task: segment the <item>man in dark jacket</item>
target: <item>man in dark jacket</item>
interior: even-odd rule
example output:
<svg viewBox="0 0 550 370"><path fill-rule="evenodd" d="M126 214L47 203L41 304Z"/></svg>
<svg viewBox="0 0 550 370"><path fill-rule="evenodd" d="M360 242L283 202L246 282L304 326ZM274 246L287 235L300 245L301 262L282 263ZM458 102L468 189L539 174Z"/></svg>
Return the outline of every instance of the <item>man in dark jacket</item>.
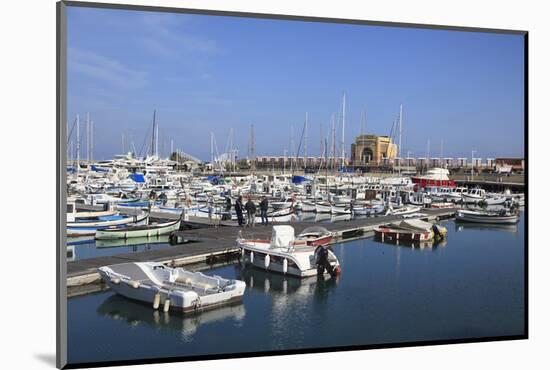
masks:
<svg viewBox="0 0 550 370"><path fill-rule="evenodd" d="M260 203L260 213L262 225L268 225L267 210L268 212L268 201L266 197L264 196L263 195L262 200Z"/></svg>
<svg viewBox="0 0 550 370"><path fill-rule="evenodd" d="M235 203L235 210L237 215L239 226L241 226L244 224L243 211L242 196L239 196L236 202Z"/></svg>
<svg viewBox="0 0 550 370"><path fill-rule="evenodd" d="M247 203L245 204L245 208L247 212L248 223L246 224L250 227L253 227L255 222L256 206L249 196Z"/></svg>

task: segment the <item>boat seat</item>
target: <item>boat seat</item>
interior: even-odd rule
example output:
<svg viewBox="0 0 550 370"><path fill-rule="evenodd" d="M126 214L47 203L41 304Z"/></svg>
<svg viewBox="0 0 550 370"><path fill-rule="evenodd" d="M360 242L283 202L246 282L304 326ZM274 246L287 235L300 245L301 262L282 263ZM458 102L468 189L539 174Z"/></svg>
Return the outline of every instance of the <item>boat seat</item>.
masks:
<svg viewBox="0 0 550 370"><path fill-rule="evenodd" d="M175 288L177 289L196 292L200 296L202 296L217 293L221 291L218 287L206 284L188 282L180 281L179 279L173 282L165 281L163 283L163 287L170 289L171 288Z"/></svg>

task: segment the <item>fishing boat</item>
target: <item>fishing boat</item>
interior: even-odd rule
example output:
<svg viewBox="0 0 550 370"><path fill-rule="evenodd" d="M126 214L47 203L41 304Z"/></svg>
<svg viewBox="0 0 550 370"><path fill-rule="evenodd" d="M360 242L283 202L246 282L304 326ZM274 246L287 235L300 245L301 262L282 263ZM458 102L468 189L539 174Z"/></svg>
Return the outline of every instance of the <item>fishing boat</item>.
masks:
<svg viewBox="0 0 550 370"><path fill-rule="evenodd" d="M237 245L241 250L241 257L245 265L249 265L270 271L294 276L303 278L304 277L327 273L333 276L340 274L340 269L338 260L329 247L321 245L316 247L312 245L308 245L308 237L300 239L295 237L294 227L287 225L279 225L273 227L271 240L255 239L245 239L239 234L237 241Z"/></svg>
<svg viewBox="0 0 550 370"><path fill-rule="evenodd" d="M331 210L332 214L351 214L352 212L352 208L350 203L336 203L331 205Z"/></svg>
<svg viewBox="0 0 550 370"><path fill-rule="evenodd" d="M316 206L315 202L309 201L305 201L305 199L302 203L301 211L304 212L316 212Z"/></svg>
<svg viewBox="0 0 550 370"><path fill-rule="evenodd" d="M332 213L332 206L329 202L321 201L323 202L318 202L314 205L316 205L316 212L319 213Z"/></svg>
<svg viewBox="0 0 550 370"><path fill-rule="evenodd" d="M384 205L380 204L367 205L355 204L353 208L353 213L356 215L367 215L369 216L379 214L383 212L385 208Z"/></svg>
<svg viewBox="0 0 550 370"><path fill-rule="evenodd" d="M124 239L146 237L156 237L169 234L173 231L179 230L181 222L181 217L180 219L173 221L162 223L153 223L146 225L134 225L122 228L104 229L96 231L96 239Z"/></svg>
<svg viewBox="0 0 550 370"><path fill-rule="evenodd" d="M111 289L118 294L127 298L151 304L155 310L162 305L165 312L172 310L187 312L208 309L242 299L246 287L245 283L239 280L231 280L216 276L208 276L199 272L193 272L178 268L172 268L159 263L151 262L132 262L100 267L98 271L101 277Z"/></svg>
<svg viewBox="0 0 550 370"><path fill-rule="evenodd" d="M333 238L333 233L327 230L326 228L318 226L313 226L305 229L299 234L297 236L297 240L306 240L307 245L316 247L322 245L329 245Z"/></svg>
<svg viewBox="0 0 550 370"><path fill-rule="evenodd" d="M456 219L457 221L470 222L490 224L516 224L519 220L519 214L518 212L505 209L501 209L500 211L492 211L470 210L460 210L457 212Z"/></svg>
<svg viewBox="0 0 550 370"><path fill-rule="evenodd" d="M396 208L391 207L387 210L387 214L392 215L402 215L400 216L413 214L418 212L422 209L421 208L420 206L406 205L407 206L403 206Z"/></svg>
<svg viewBox="0 0 550 370"><path fill-rule="evenodd" d="M97 231L109 228L112 229L125 227L129 225L141 225L147 223L149 215L145 212L138 215L125 217L116 217L118 218L99 221L85 222L76 222L67 224L67 237L95 236Z"/></svg>
<svg viewBox="0 0 550 370"><path fill-rule="evenodd" d="M290 208L294 206L296 202L292 198L288 197L287 198L280 200L282 201L278 201L270 202L269 204L273 210L281 210Z"/></svg>
<svg viewBox="0 0 550 370"><path fill-rule="evenodd" d="M132 223L136 223L145 219L149 216L146 212L143 212L138 215L128 216L117 215L105 216L98 217L97 219L86 220L86 219L73 222L68 222L67 225L68 228L88 227L104 227L113 226L124 225Z"/></svg>
<svg viewBox="0 0 550 370"><path fill-rule="evenodd" d="M504 204L507 200L508 199L504 196L489 196L491 197L487 197L481 202L487 205L500 205Z"/></svg>
<svg viewBox="0 0 550 370"><path fill-rule="evenodd" d="M471 188L473 189L469 189L467 193L462 193L462 199L464 203L478 203L482 201L486 198L486 193L484 189L476 188Z"/></svg>
<svg viewBox="0 0 550 370"><path fill-rule="evenodd" d="M447 229L440 225L432 225L431 223L415 219L410 220L404 220L375 228L374 230L375 236L383 241L387 239L390 240L418 241L429 241L435 239L442 239L446 237Z"/></svg>

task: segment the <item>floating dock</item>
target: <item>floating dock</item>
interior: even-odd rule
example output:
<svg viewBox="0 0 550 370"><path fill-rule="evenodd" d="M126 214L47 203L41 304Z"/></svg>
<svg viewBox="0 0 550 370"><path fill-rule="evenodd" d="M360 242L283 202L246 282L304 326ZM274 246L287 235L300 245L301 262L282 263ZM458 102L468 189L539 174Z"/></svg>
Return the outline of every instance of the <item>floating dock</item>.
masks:
<svg viewBox="0 0 550 370"><path fill-rule="evenodd" d="M186 243L172 246L163 249L129 253L72 261L67 263L67 280L68 296L82 295L105 289L97 272L98 267L119 263L153 261L168 264L174 266L193 265L193 270L203 269L217 263L234 260L237 254L236 239L240 230L244 238L270 239L272 230L272 224L265 226L258 224L253 228L241 227L233 227L231 222L217 226L210 225L208 219L194 219L185 225L194 227L176 232L177 238L186 239ZM293 226L297 234L309 226L322 226L334 233L335 237L332 242L338 243L372 236L374 228L404 218L400 216L378 216L331 223L317 222L301 222L281 223L276 225L287 224ZM425 216L411 218L434 221L453 217L456 211L455 207L446 209L424 209L420 212Z"/></svg>

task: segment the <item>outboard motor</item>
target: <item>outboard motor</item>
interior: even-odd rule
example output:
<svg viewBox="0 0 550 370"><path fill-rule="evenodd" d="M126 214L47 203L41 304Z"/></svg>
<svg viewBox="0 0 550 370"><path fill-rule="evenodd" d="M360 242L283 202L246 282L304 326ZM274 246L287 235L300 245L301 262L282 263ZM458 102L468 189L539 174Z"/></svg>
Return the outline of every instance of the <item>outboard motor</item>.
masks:
<svg viewBox="0 0 550 370"><path fill-rule="evenodd" d="M324 274L325 270L333 277L337 275L340 270L338 266L336 270L330 263L329 258L329 250L323 246L318 246L315 251L317 270L318 275Z"/></svg>
<svg viewBox="0 0 550 370"><path fill-rule="evenodd" d="M443 239L444 237L443 233L440 230L438 226L434 224L432 227L432 229L434 233L434 235L440 239Z"/></svg>

